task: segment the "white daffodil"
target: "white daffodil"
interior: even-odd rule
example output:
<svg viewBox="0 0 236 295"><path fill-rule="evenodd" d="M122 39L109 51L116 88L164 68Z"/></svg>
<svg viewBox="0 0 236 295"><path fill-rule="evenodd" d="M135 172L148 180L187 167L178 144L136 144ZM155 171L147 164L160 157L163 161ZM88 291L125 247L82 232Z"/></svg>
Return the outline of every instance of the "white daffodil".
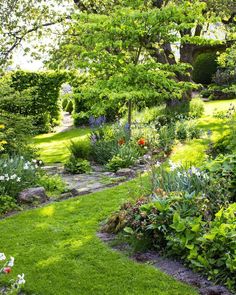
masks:
<svg viewBox="0 0 236 295"><path fill-rule="evenodd" d="M24 273L21 274L23 275L18 275L18 280L17 281L18 285L20 285L25 284Z"/></svg>
<svg viewBox="0 0 236 295"><path fill-rule="evenodd" d="M4 261L6 258L5 254L4 253L0 253L0 261Z"/></svg>
<svg viewBox="0 0 236 295"><path fill-rule="evenodd" d="M8 266L11 267L15 266L14 265L14 259L15 261L14 257L10 257L10 261L8 262Z"/></svg>
<svg viewBox="0 0 236 295"><path fill-rule="evenodd" d="M17 175L16 174L12 174L14 175L10 176L10 179L13 180L17 178Z"/></svg>

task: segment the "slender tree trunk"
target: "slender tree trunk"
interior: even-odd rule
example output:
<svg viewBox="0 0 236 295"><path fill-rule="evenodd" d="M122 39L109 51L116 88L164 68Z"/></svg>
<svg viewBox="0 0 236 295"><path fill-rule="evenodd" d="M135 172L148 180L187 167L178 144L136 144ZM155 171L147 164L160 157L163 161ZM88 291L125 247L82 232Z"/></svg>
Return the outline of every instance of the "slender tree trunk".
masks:
<svg viewBox="0 0 236 295"><path fill-rule="evenodd" d="M132 103L131 99L129 99L128 104L128 135L130 140L132 134L131 133L133 132L131 132L132 116Z"/></svg>

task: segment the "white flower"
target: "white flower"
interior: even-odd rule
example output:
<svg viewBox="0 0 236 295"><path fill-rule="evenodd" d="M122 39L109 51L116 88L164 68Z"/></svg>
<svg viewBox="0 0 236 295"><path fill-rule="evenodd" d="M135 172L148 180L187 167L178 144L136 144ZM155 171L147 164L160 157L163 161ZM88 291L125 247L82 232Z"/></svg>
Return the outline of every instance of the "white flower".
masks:
<svg viewBox="0 0 236 295"><path fill-rule="evenodd" d="M6 258L5 254L4 253L0 253L0 261L4 261Z"/></svg>
<svg viewBox="0 0 236 295"><path fill-rule="evenodd" d="M175 163L170 160L169 159L170 170L173 171L180 167L180 163Z"/></svg>
<svg viewBox="0 0 236 295"><path fill-rule="evenodd" d="M161 162L157 161L156 163L156 167L160 167L161 166Z"/></svg>
<svg viewBox="0 0 236 295"><path fill-rule="evenodd" d="M18 175L14 174L9 178L12 180L16 179L18 177L16 176Z"/></svg>
<svg viewBox="0 0 236 295"><path fill-rule="evenodd" d="M37 163L35 166L35 169L39 168L38 167Z"/></svg>
<svg viewBox="0 0 236 295"><path fill-rule="evenodd" d="M5 177L4 179L4 176L0 176L0 181L4 181Z"/></svg>
<svg viewBox="0 0 236 295"><path fill-rule="evenodd" d="M23 275L19 275L17 276L18 278L17 282L19 286L20 285L25 284L24 273L21 274Z"/></svg>
<svg viewBox="0 0 236 295"><path fill-rule="evenodd" d="M3 166L5 169L7 166L6 162Z"/></svg>
<svg viewBox="0 0 236 295"><path fill-rule="evenodd" d="M177 175L179 178L182 177L182 173L181 172L177 172Z"/></svg>
<svg viewBox="0 0 236 295"><path fill-rule="evenodd" d="M10 162L11 163L15 162L14 161L11 157Z"/></svg>
<svg viewBox="0 0 236 295"><path fill-rule="evenodd" d="M9 175L7 174L4 175L5 178L9 178Z"/></svg>
<svg viewBox="0 0 236 295"><path fill-rule="evenodd" d="M17 177L16 181L19 182L21 181L21 178L19 177Z"/></svg>
<svg viewBox="0 0 236 295"><path fill-rule="evenodd" d="M33 163L37 163L37 160L33 159L32 162Z"/></svg>
<svg viewBox="0 0 236 295"><path fill-rule="evenodd" d="M142 157L146 160L150 160L151 158L151 156L147 154Z"/></svg>
<svg viewBox="0 0 236 295"><path fill-rule="evenodd" d="M30 169L29 168L28 164L27 163L25 164L24 165L23 169L26 170Z"/></svg>
<svg viewBox="0 0 236 295"><path fill-rule="evenodd" d="M8 266L11 267L15 266L14 265L14 257L10 257L10 261L8 262Z"/></svg>
<svg viewBox="0 0 236 295"><path fill-rule="evenodd" d="M22 156L19 158L22 160L25 158Z"/></svg>

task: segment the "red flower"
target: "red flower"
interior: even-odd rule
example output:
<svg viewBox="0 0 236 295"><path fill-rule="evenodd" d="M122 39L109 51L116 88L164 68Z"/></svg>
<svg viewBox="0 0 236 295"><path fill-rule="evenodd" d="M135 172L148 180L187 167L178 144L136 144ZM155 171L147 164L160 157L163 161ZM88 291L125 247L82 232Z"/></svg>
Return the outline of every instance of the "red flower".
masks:
<svg viewBox="0 0 236 295"><path fill-rule="evenodd" d="M140 138L138 141L138 143L141 147L142 146L146 145L146 142L144 138Z"/></svg>
<svg viewBox="0 0 236 295"><path fill-rule="evenodd" d="M7 274L11 272L11 267L5 267L4 269L3 267L3 271L6 275Z"/></svg>
<svg viewBox="0 0 236 295"><path fill-rule="evenodd" d="M118 140L118 144L120 145L124 145L125 144L125 140L126 139L122 138Z"/></svg>

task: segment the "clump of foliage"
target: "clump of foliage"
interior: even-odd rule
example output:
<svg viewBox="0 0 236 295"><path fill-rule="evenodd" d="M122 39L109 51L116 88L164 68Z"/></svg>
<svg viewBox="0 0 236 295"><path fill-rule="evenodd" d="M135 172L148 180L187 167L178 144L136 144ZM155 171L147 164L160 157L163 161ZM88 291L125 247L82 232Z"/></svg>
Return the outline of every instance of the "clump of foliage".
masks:
<svg viewBox="0 0 236 295"><path fill-rule="evenodd" d="M35 150L28 145L29 139L34 133L35 135L35 130L33 126L31 117L25 117L18 115L12 114L4 111L0 111L0 127L1 125L0 132L0 155L13 155L18 154L22 155L27 158L32 158L35 154Z"/></svg>
<svg viewBox="0 0 236 295"><path fill-rule="evenodd" d="M71 156L68 161L65 165L65 170L70 173L74 174L78 174L87 173L91 171L91 166L89 162L89 161L80 158L76 158L73 156Z"/></svg>
<svg viewBox="0 0 236 295"><path fill-rule="evenodd" d="M16 203L16 200L12 197L8 196L0 195L0 216L14 210L17 210L19 208Z"/></svg>
<svg viewBox="0 0 236 295"><path fill-rule="evenodd" d="M70 115L72 113L74 108L73 105L73 101L71 100L69 100L65 108L65 111L69 113Z"/></svg>
<svg viewBox="0 0 236 295"><path fill-rule="evenodd" d="M217 69L217 57L215 52L209 52L207 53L202 53L196 57L196 58L193 65L193 71L192 76L194 81L198 83L205 84L210 84L212 81L213 75L216 73Z"/></svg>
<svg viewBox="0 0 236 295"><path fill-rule="evenodd" d="M105 231L116 233L122 231L134 241L140 241L148 247L153 247L166 254L181 259L192 268L205 274L217 283L223 283L232 290L236 290L236 282L234 275L236 269L234 261L235 257L235 241L234 237L236 228L235 207L235 166L234 154L208 163L201 169L195 167L185 168L178 163L169 162L169 167L153 166L150 180L152 193L148 196L139 198L135 203L129 202L122 205L120 210L110 217L104 227Z"/></svg>
<svg viewBox="0 0 236 295"><path fill-rule="evenodd" d="M213 80L214 84L210 85L209 90L211 95L210 96L211 99L231 99L235 98L236 92L236 73L235 69L236 55L236 46L234 45L230 47L227 50L219 56L218 59L219 66L213 78Z"/></svg>
<svg viewBox="0 0 236 295"><path fill-rule="evenodd" d="M5 158L0 159L0 184L1 182L0 191L0 195L4 196L9 196L17 198L19 192L20 192L24 189L37 184L39 169L40 171L39 165L36 160L30 161L25 159L21 156L17 156L9 158L3 159Z"/></svg>
<svg viewBox="0 0 236 295"><path fill-rule="evenodd" d="M49 196L56 197L63 193L67 191L67 186L65 182L62 179L60 175L54 175L40 174L37 180L37 185L45 188Z"/></svg>
<svg viewBox="0 0 236 295"><path fill-rule="evenodd" d="M140 152L137 146L136 146L131 143L127 144L125 144L120 147L118 154L115 155L111 158L106 166L108 169L108 170L116 172L118 169L122 168L126 168L132 166L140 156Z"/></svg>

